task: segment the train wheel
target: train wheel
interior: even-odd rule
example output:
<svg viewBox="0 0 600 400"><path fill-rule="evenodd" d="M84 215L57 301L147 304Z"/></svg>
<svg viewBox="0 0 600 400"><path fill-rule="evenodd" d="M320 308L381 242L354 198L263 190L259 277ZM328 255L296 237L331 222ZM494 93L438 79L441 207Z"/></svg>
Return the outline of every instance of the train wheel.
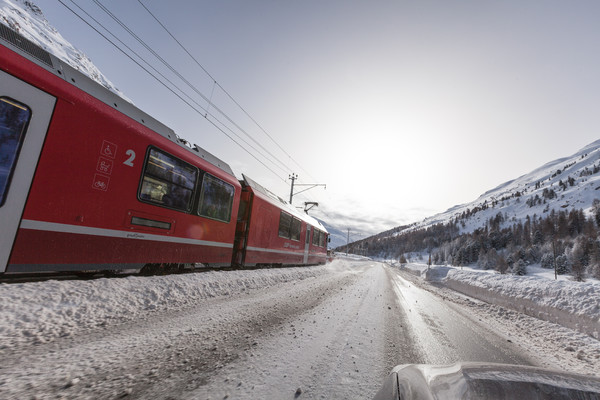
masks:
<svg viewBox="0 0 600 400"><path fill-rule="evenodd" d="M160 264L145 264L140 271L140 275L149 276L156 275L160 270Z"/></svg>

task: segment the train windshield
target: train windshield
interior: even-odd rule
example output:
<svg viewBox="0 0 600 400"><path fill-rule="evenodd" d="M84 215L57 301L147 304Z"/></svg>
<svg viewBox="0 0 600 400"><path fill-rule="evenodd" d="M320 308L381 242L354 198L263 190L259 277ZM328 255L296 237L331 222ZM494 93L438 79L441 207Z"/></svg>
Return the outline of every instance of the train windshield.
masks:
<svg viewBox="0 0 600 400"><path fill-rule="evenodd" d="M12 100L5 98L0 98L0 207L4 204L10 183L10 179L14 170L21 146L25 136L26 127L31 115L30 109Z"/></svg>

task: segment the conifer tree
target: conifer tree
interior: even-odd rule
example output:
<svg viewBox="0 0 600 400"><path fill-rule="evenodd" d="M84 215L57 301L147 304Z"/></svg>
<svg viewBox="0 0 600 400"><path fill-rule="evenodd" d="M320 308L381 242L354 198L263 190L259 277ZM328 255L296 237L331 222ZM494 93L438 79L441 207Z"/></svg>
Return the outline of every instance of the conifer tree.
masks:
<svg viewBox="0 0 600 400"><path fill-rule="evenodd" d="M522 276L527 274L526 266L525 262L521 259L520 259L513 264L513 273L516 275Z"/></svg>

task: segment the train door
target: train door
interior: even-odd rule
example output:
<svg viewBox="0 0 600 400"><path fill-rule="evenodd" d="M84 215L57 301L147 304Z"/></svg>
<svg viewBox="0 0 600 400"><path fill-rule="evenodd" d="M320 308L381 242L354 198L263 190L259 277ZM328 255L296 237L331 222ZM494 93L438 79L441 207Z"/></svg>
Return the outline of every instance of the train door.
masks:
<svg viewBox="0 0 600 400"><path fill-rule="evenodd" d="M308 263L309 250L310 244L310 238L311 226L307 224L306 234L305 243L304 256L303 263L306 264Z"/></svg>
<svg viewBox="0 0 600 400"><path fill-rule="evenodd" d="M232 266L240 266L244 265L246 253L251 217L251 212L253 204L254 193L249 188L245 188L242 190L239 207L234 242L234 247L232 261Z"/></svg>
<svg viewBox="0 0 600 400"><path fill-rule="evenodd" d="M5 272L17 231L19 227L24 208L55 104L56 98L0 70L0 220L2 224L2 233L0 237L0 273Z"/></svg>

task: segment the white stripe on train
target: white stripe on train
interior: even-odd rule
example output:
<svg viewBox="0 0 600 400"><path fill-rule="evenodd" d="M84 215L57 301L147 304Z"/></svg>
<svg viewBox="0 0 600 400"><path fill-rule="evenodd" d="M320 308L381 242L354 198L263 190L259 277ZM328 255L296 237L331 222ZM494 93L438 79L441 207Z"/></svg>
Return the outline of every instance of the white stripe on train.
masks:
<svg viewBox="0 0 600 400"><path fill-rule="evenodd" d="M165 236L153 234L134 232L75 225L57 223L25 219L21 221L20 229L26 229L76 234L97 236L118 238L142 240L166 242L207 246L226 248L233 248L233 244L229 243L217 242L170 236Z"/></svg>

